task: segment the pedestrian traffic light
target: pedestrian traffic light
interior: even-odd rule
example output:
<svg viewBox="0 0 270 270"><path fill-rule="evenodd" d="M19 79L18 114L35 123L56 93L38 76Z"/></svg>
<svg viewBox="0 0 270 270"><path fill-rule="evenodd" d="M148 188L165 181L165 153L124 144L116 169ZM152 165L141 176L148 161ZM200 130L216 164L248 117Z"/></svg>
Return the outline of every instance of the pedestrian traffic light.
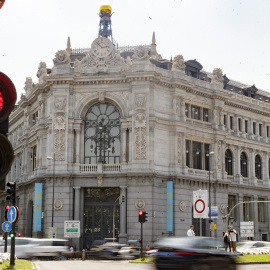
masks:
<svg viewBox="0 0 270 270"><path fill-rule="evenodd" d="M138 216L138 221L141 223L143 223L143 211L139 211Z"/></svg>
<svg viewBox="0 0 270 270"><path fill-rule="evenodd" d="M10 168L12 164L14 158L14 154L13 149L11 144L7 138L8 128L8 117L12 110L15 104L17 96L15 88L12 82L4 73L0 72L0 180L4 179Z"/></svg>
<svg viewBox="0 0 270 270"><path fill-rule="evenodd" d="M9 188L7 189L7 193L10 194L10 195L6 197L6 200L14 203L15 205L16 199L16 182L8 182L7 185Z"/></svg>
<svg viewBox="0 0 270 270"><path fill-rule="evenodd" d="M148 218L147 214L149 214L147 212L143 212L143 223L148 221L147 218Z"/></svg>
<svg viewBox="0 0 270 270"><path fill-rule="evenodd" d="M7 214L8 215L9 206L5 206L5 216L4 216L7 221L8 218Z"/></svg>

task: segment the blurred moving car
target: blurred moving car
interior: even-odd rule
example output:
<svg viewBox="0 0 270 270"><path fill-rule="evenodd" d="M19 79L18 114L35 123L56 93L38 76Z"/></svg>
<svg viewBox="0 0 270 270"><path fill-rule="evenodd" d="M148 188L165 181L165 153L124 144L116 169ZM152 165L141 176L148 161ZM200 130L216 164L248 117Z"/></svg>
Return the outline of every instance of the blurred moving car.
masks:
<svg viewBox="0 0 270 270"><path fill-rule="evenodd" d="M248 254L265 253L270 253L270 242L264 241L245 241L241 242L238 242L237 245L237 251L241 253Z"/></svg>
<svg viewBox="0 0 270 270"><path fill-rule="evenodd" d="M15 254L17 258L43 257L55 257L59 256L63 253L68 252L68 240L60 239L51 239L47 238L41 239L36 238L16 237L15 240ZM1 239L0 246L0 252L4 252L4 240ZM8 238L7 247L7 251L10 252L10 238Z"/></svg>
<svg viewBox="0 0 270 270"><path fill-rule="evenodd" d="M158 250L156 254L156 260L155 265L158 270L163 269L184 269L197 270L201 269L206 270L222 269L231 270L235 270L236 268L235 259L234 261L235 255L232 253L225 252L223 241L216 238L204 237L186 237L182 238L166 238L162 239L155 244Z"/></svg>

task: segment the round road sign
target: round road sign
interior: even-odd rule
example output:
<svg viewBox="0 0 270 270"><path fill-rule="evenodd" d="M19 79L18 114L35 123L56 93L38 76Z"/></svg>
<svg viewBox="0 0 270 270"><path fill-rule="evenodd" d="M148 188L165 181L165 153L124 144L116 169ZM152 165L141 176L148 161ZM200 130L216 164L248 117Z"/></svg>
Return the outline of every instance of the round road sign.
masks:
<svg viewBox="0 0 270 270"><path fill-rule="evenodd" d="M201 199L199 199L195 202L194 207L196 212L198 213L202 213L205 209L205 202Z"/></svg>

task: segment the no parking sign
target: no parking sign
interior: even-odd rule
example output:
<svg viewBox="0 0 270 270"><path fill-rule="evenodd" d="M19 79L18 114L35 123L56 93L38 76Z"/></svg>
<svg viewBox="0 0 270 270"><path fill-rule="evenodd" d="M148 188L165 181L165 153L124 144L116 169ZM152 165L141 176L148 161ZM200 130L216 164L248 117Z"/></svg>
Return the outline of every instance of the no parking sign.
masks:
<svg viewBox="0 0 270 270"><path fill-rule="evenodd" d="M197 191L193 191L193 217L196 218L208 218L208 194L207 190L199 190Z"/></svg>

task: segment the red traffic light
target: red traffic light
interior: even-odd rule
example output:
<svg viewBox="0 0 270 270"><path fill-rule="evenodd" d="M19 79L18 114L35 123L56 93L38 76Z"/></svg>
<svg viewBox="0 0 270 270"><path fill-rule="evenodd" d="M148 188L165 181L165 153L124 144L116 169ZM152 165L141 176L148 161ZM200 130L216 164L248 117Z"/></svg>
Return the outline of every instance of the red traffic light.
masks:
<svg viewBox="0 0 270 270"><path fill-rule="evenodd" d="M0 0L0 9L1 9L5 2L5 0Z"/></svg>
<svg viewBox="0 0 270 270"><path fill-rule="evenodd" d="M139 211L139 214L140 216L143 215L143 211Z"/></svg>
<svg viewBox="0 0 270 270"><path fill-rule="evenodd" d="M10 207L9 206L5 206L5 210L9 210Z"/></svg>
<svg viewBox="0 0 270 270"><path fill-rule="evenodd" d="M18 237L21 237L21 233L18 233Z"/></svg>
<svg viewBox="0 0 270 270"><path fill-rule="evenodd" d="M4 73L0 72L0 123L4 121L9 115L10 114L12 109L15 104L17 96L16 90L14 85L8 76L7 77Z"/></svg>

